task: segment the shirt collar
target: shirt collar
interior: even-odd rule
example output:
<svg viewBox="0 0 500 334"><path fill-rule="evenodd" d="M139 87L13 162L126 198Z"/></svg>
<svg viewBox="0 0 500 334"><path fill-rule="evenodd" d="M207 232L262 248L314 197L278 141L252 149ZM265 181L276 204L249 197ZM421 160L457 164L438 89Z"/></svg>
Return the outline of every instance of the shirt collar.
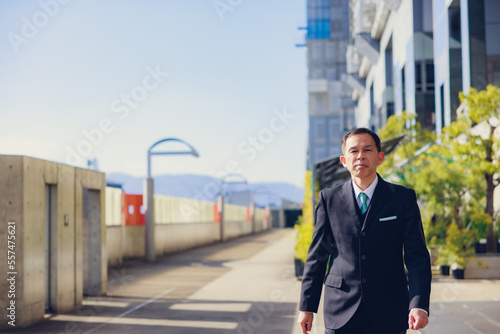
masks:
<svg viewBox="0 0 500 334"><path fill-rule="evenodd" d="M351 181L355 194L356 198L358 198L359 194L362 192L364 192L368 197L371 200L373 196L375 189L378 183L378 176L377 176L370 186L365 190L364 191L359 188L353 181Z"/></svg>

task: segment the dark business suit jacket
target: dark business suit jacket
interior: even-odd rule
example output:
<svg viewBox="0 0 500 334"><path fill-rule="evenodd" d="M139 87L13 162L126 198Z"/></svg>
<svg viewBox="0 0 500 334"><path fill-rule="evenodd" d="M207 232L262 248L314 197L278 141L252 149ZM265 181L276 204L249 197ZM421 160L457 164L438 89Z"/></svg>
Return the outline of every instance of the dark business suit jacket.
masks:
<svg viewBox="0 0 500 334"><path fill-rule="evenodd" d="M411 308L420 308L429 311L429 306L431 275L430 258L426 245L416 195L413 190L386 182L378 175L378 182L367 212L363 217L356 201L351 181L321 191L315 213L315 228L304 270L299 310L310 312L317 312L323 284L325 285L324 302L325 327L331 329L339 329L351 318L363 299L370 322L381 333L389 333L403 331L408 328L408 313ZM327 261L330 257L330 266L326 274ZM404 263L408 271L408 280L405 274Z"/></svg>

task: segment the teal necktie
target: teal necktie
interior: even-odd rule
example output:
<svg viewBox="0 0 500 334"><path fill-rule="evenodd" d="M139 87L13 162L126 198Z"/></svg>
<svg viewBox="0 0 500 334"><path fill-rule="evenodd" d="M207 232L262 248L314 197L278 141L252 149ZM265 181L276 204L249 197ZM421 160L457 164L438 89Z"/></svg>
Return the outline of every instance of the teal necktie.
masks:
<svg viewBox="0 0 500 334"><path fill-rule="evenodd" d="M368 207L367 202L367 195L364 193L360 193L359 196L361 200L362 204L361 209L362 214L364 214L366 211Z"/></svg>

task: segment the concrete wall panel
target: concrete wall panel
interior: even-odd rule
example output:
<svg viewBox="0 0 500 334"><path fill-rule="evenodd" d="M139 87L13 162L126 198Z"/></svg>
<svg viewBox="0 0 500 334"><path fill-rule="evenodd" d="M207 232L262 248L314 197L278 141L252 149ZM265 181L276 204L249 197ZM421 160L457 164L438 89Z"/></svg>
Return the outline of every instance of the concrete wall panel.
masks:
<svg viewBox="0 0 500 334"><path fill-rule="evenodd" d="M15 270L17 271L16 288L16 324L22 323L24 315L18 310L23 304L22 296L23 292L22 286L19 281L24 272L23 267L23 258L21 250L24 244L23 239L22 218L23 203L22 192L22 177L23 173L22 164L22 157L12 156L7 156L0 160L0 189L2 189L2 194L0 197L0 251L5 260L0 261L0 315L2 319L0 323L0 328L8 328L7 321L11 321L7 317L7 307L12 299L8 298L9 292L9 285L7 280L10 276L6 274L12 271L8 266L7 260L8 250L8 239L9 233L8 222L15 222L15 230L10 228L16 238L11 240L16 243L14 250L16 257Z"/></svg>
<svg viewBox="0 0 500 334"><path fill-rule="evenodd" d="M23 157L23 177L24 181L21 190L24 195L23 202L23 220L22 224L23 234L23 245L22 249L23 257L23 270L22 283L24 287L23 295L24 305L19 310L26 319L22 321L27 323L32 319L36 319L38 314L43 314L45 307L45 282L44 280L45 264L45 193L44 172L45 162L37 159L31 159Z"/></svg>
<svg viewBox="0 0 500 334"><path fill-rule="evenodd" d="M182 223L180 224L160 224L155 226L155 249L156 255L162 255L172 253L213 243L218 239L218 224L214 223L194 223L186 224Z"/></svg>
<svg viewBox="0 0 500 334"><path fill-rule="evenodd" d="M57 297L56 312L63 312L75 308L75 245L75 201L74 168L69 166L58 165L58 177L57 196L58 198L57 225Z"/></svg>
<svg viewBox="0 0 500 334"><path fill-rule="evenodd" d="M477 255L469 260L464 272L464 277L467 279L500 279L500 254L485 254L481 255Z"/></svg>
<svg viewBox="0 0 500 334"><path fill-rule="evenodd" d="M106 231L105 221L106 217L105 209L105 192L106 184L105 175L95 171L77 168L75 171L75 201L77 204L75 210L75 229L77 237L75 241L76 251L75 257L76 269L76 304L79 305L83 296L83 292L84 288L83 283L83 246L82 242L83 230L83 194L86 189L96 190L100 191L100 220L101 224L100 233L100 248L96 245L94 250L99 249L97 253L98 259L95 259L100 262L100 270L97 271L101 278L101 283L100 292L96 291L92 294L101 295L106 293L107 285L107 268Z"/></svg>
<svg viewBox="0 0 500 334"><path fill-rule="evenodd" d="M108 226L106 233L106 239L107 259L109 267L120 267L123 262L123 246L122 248L123 240L123 233L124 227L120 226Z"/></svg>
<svg viewBox="0 0 500 334"><path fill-rule="evenodd" d="M7 242L8 221L16 222L16 265L16 327L24 327L44 318L46 290L45 282L47 277L45 251L45 242L50 240L50 289L49 304L53 312L62 312L72 309L82 301L82 279L81 260L82 248L81 237L82 197L81 193L82 185L98 190L97 203L104 209L104 198L105 178L104 174L33 158L18 156L0 156L0 186L2 190L0 197L0 251L7 253ZM104 252L106 241L100 241L101 249L95 247L94 251L104 264L100 266L103 291L106 286L107 260ZM5 274L9 271L5 260L0 265L2 283L0 289L2 296L8 296ZM0 302L1 309L0 314L5 320L8 298L1 297ZM104 223L104 210L100 210L99 229L103 237L106 233ZM46 235L46 219L52 222L50 235ZM54 201L51 206L46 202L49 195ZM0 328L8 327L7 322L1 321ZM48 218L49 207L53 215L52 219Z"/></svg>
<svg viewBox="0 0 500 334"><path fill-rule="evenodd" d="M251 222L246 220L244 221L226 221L224 226L224 230L225 240L227 240L241 236L249 234L251 234L252 230Z"/></svg>
<svg viewBox="0 0 500 334"><path fill-rule="evenodd" d="M123 241L122 247L123 251L123 259L143 257L145 256L145 229L144 225L140 225L136 226L124 226Z"/></svg>

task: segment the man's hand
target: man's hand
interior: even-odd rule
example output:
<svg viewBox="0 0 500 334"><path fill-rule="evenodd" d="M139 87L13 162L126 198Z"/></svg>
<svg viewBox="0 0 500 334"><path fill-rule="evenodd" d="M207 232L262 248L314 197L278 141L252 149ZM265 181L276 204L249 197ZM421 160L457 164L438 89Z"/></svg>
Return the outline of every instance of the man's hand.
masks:
<svg viewBox="0 0 500 334"><path fill-rule="evenodd" d="M298 317L298 321L297 321L301 328L303 334L307 334L307 332L311 331L312 327L313 319L314 316L313 313L300 311Z"/></svg>
<svg viewBox="0 0 500 334"><path fill-rule="evenodd" d="M428 316L426 312L420 309L415 309L415 308L410 310L409 315L408 323L410 329L415 330L421 329L425 327L428 323Z"/></svg>

